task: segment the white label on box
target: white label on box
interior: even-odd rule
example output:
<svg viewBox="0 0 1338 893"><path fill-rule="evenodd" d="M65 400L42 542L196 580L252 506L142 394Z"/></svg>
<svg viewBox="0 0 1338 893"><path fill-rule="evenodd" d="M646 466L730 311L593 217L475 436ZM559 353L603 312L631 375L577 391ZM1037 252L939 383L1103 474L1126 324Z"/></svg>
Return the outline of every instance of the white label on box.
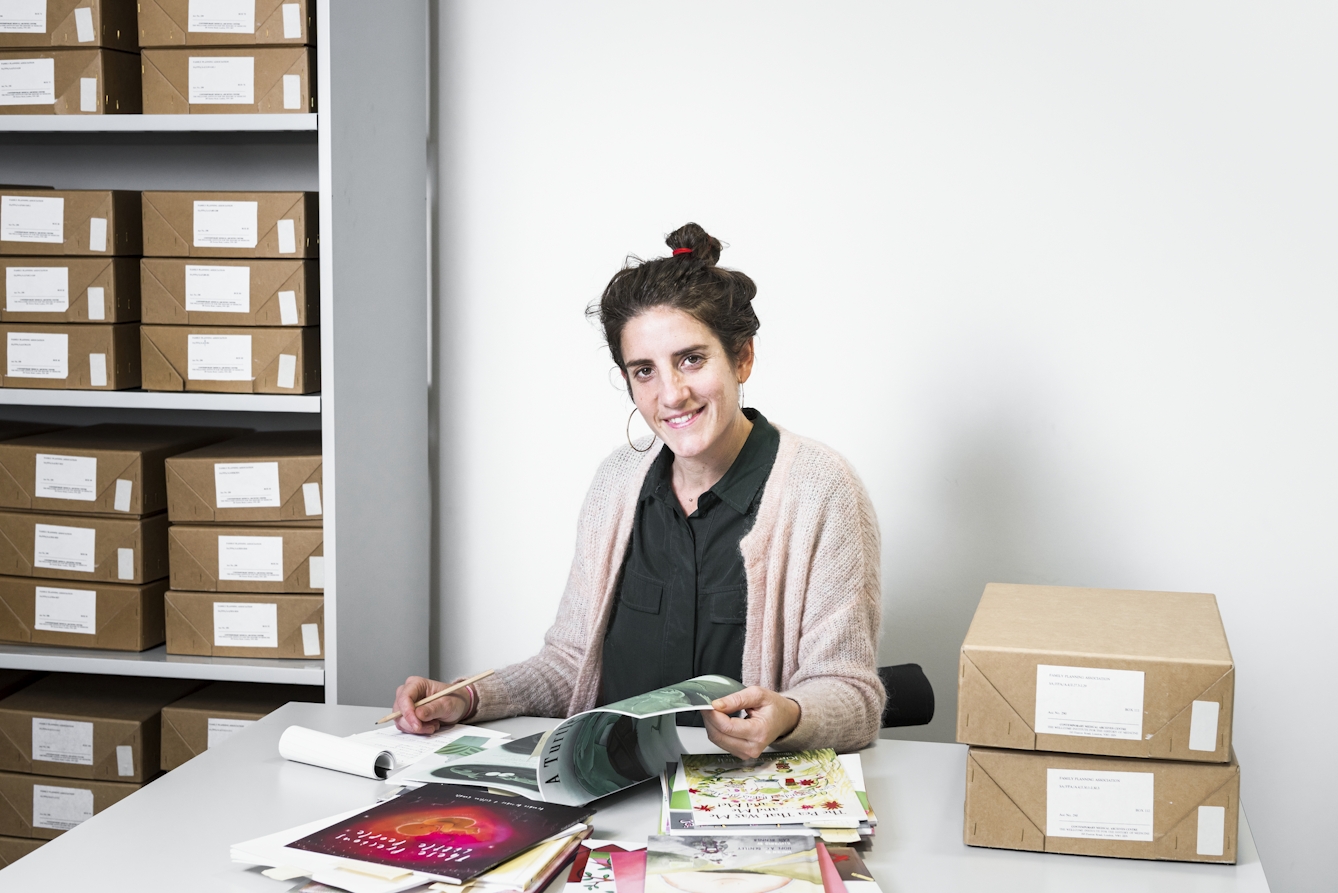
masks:
<svg viewBox="0 0 1338 893"><path fill-rule="evenodd" d="M282 219L277 222L278 253L285 254L296 253L295 221L291 219Z"/></svg>
<svg viewBox="0 0 1338 893"><path fill-rule="evenodd" d="M90 321L98 321L105 320L105 287L90 286L87 290L87 313Z"/></svg>
<svg viewBox="0 0 1338 893"><path fill-rule="evenodd" d="M6 271L6 310L17 312L66 312L69 307L68 267L9 267Z"/></svg>
<svg viewBox="0 0 1338 893"><path fill-rule="evenodd" d="M235 581L284 582L283 562L283 537L229 536L219 535L218 543L219 580Z"/></svg>
<svg viewBox="0 0 1338 893"><path fill-rule="evenodd" d="M276 383L278 388L291 389L295 387L296 355L280 354L278 358L278 366Z"/></svg>
<svg viewBox="0 0 1338 893"><path fill-rule="evenodd" d="M1194 700L1191 706L1191 720L1188 747L1190 750L1211 752L1217 750L1218 726L1220 707L1219 702Z"/></svg>
<svg viewBox="0 0 1338 893"><path fill-rule="evenodd" d="M215 463L214 470L216 497L215 509L231 508L280 507L281 503L277 462L262 462L258 463Z"/></svg>
<svg viewBox="0 0 1338 893"><path fill-rule="evenodd" d="M222 57L191 57L189 59L188 79L188 101L192 104L221 104L254 105L254 56Z"/></svg>
<svg viewBox="0 0 1338 893"><path fill-rule="evenodd" d="M1197 837L1196 854L1207 856L1220 856L1224 855L1225 831L1225 808L1220 806L1199 806L1197 810Z"/></svg>
<svg viewBox="0 0 1338 893"><path fill-rule="evenodd" d="M93 791L86 789L33 784L33 827L65 831L72 829L93 816Z"/></svg>
<svg viewBox="0 0 1338 893"><path fill-rule="evenodd" d="M298 318L295 291L286 290L278 292L281 325L298 325Z"/></svg>
<svg viewBox="0 0 1338 893"><path fill-rule="evenodd" d="M46 0L0 0L0 33L46 33Z"/></svg>
<svg viewBox="0 0 1338 893"><path fill-rule="evenodd" d="M90 220L89 251L106 252L107 248L107 218L93 217Z"/></svg>
<svg viewBox="0 0 1338 893"><path fill-rule="evenodd" d="M96 530L92 528L78 528L37 523L34 528L34 567L77 572L92 573L95 569L95 546Z"/></svg>
<svg viewBox="0 0 1338 893"><path fill-rule="evenodd" d="M0 59L0 105L54 105L56 99L54 83L54 59L37 58L33 59Z"/></svg>
<svg viewBox="0 0 1338 893"><path fill-rule="evenodd" d="M285 110L298 110L302 109L301 96L301 79L299 74L284 74L283 79L283 106Z"/></svg>
<svg viewBox="0 0 1338 893"><path fill-rule="evenodd" d="M318 624L313 623L301 624L301 631L304 656L313 657L319 657L321 653L319 630Z"/></svg>
<svg viewBox="0 0 1338 893"><path fill-rule="evenodd" d="M93 746L94 724L89 722L32 717L32 760L51 762L73 765L93 766Z"/></svg>
<svg viewBox="0 0 1338 893"><path fill-rule="evenodd" d="M80 78L80 112L98 112L98 82L96 77L92 78ZM92 249L105 251L105 219L103 219L104 233L104 247L100 249Z"/></svg>
<svg viewBox="0 0 1338 893"><path fill-rule="evenodd" d="M278 648L277 625L277 605L273 603L236 603L216 602L214 606L214 646Z"/></svg>
<svg viewBox="0 0 1338 893"><path fill-rule="evenodd" d="M188 338L188 379L193 380L234 381L251 381L252 351L252 337L248 335L206 335L190 334Z"/></svg>
<svg viewBox="0 0 1338 893"><path fill-rule="evenodd" d="M233 735L255 722L254 720L246 720L226 718L211 718L207 719L207 738L206 749L212 749Z"/></svg>
<svg viewBox="0 0 1338 893"><path fill-rule="evenodd" d="M125 512L129 512L133 493L133 481L122 479L118 479L115 484L115 488L114 503L113 507L115 511Z"/></svg>
<svg viewBox="0 0 1338 893"><path fill-rule="evenodd" d="M93 42L95 34L91 8L81 7L74 10L77 37L77 41L82 43Z"/></svg>
<svg viewBox="0 0 1338 893"><path fill-rule="evenodd" d="M66 379L68 375L68 336L64 334L18 332L10 331L7 338L7 374L12 377L55 379Z"/></svg>
<svg viewBox="0 0 1338 893"><path fill-rule="evenodd" d="M310 556L308 560L309 566L309 587L315 589L324 589L324 560L323 556Z"/></svg>
<svg viewBox="0 0 1338 893"><path fill-rule="evenodd" d="M188 11L188 32L241 33L255 34L255 0L189 0Z"/></svg>
<svg viewBox="0 0 1338 893"><path fill-rule="evenodd" d="M317 516L322 514L322 507L320 489L320 484L316 482L304 483L302 488L304 500L305 515L309 516Z"/></svg>
<svg viewBox="0 0 1338 893"><path fill-rule="evenodd" d="M102 353L90 353L89 357L90 375L90 386L95 387L105 387L107 384L106 355Z"/></svg>
<svg viewBox="0 0 1338 893"><path fill-rule="evenodd" d="M63 212L64 198L51 198L24 196L2 196L0 200L0 241L16 241L60 244L64 243L63 222ZM3 89L3 75L6 62L0 59L0 90Z"/></svg>
<svg viewBox="0 0 1338 893"><path fill-rule="evenodd" d="M1153 841L1154 775L1149 772L1098 772L1048 768L1047 773L1047 836L1091 839Z"/></svg>
<svg viewBox="0 0 1338 893"><path fill-rule="evenodd" d="M118 564L118 579L127 580L133 580L135 573L134 567L135 563L135 554L133 548L118 548L117 554Z"/></svg>
<svg viewBox="0 0 1338 893"><path fill-rule="evenodd" d="M87 634L96 634L96 591L57 588L37 586L35 590L35 610L34 629L42 631Z"/></svg>
<svg viewBox="0 0 1338 893"><path fill-rule="evenodd" d="M97 497L97 457L73 456L37 453L35 457L35 497L87 501L95 501Z"/></svg>
<svg viewBox="0 0 1338 893"><path fill-rule="evenodd" d="M1037 669L1035 723L1035 733L1133 740L1142 740L1144 672L1135 671L1040 665Z"/></svg>
<svg viewBox="0 0 1338 893"><path fill-rule="evenodd" d="M132 746L126 745L117 745L116 750L117 768L118 776L134 776L134 769L133 750Z"/></svg>
<svg viewBox="0 0 1338 893"><path fill-rule="evenodd" d="M209 312L250 313L250 265L232 266L206 266L186 265L185 270L185 309L189 312Z"/></svg>
<svg viewBox="0 0 1338 893"><path fill-rule="evenodd" d="M258 216L258 201L194 201L193 206L194 247L239 248L255 248L257 244Z"/></svg>
<svg viewBox="0 0 1338 893"><path fill-rule="evenodd" d="M284 39L302 39L302 25L299 4L291 3L282 3L283 35Z"/></svg>

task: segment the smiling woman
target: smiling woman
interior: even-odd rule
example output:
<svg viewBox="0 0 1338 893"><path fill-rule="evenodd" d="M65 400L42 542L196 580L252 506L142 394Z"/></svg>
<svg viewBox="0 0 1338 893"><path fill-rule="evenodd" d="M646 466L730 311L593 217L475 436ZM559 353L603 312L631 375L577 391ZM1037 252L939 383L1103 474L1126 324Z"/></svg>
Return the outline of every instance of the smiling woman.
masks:
<svg viewBox="0 0 1338 893"><path fill-rule="evenodd" d="M412 676L395 694L401 730L426 734L447 723L521 714L567 716L699 675L718 674L742 680L747 689L717 701L701 716L711 740L734 755L754 757L770 744L787 749L864 747L876 737L884 695L875 667L880 610L879 533L869 497L852 468L833 450L771 424L758 410L742 408L741 391L754 366L755 284L746 274L718 267L722 244L692 222L669 234L669 256L631 263L615 275L589 313L598 319L633 402L654 436L618 449L601 465L581 511L575 557L558 613L539 653L457 693L415 709L414 702L445 687L440 682Z"/></svg>

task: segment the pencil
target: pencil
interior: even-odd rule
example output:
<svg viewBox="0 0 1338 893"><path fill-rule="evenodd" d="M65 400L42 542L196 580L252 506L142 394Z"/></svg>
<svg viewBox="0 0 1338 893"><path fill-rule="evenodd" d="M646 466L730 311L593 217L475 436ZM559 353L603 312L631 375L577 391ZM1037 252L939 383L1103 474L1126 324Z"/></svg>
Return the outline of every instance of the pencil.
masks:
<svg viewBox="0 0 1338 893"><path fill-rule="evenodd" d="M490 669L472 677L462 680L420 700L415 703L415 708L420 707L447 695L451 694L467 686L492 675L495 671ZM375 724L379 725L397 719L403 714L399 711L395 711L377 720Z"/></svg>

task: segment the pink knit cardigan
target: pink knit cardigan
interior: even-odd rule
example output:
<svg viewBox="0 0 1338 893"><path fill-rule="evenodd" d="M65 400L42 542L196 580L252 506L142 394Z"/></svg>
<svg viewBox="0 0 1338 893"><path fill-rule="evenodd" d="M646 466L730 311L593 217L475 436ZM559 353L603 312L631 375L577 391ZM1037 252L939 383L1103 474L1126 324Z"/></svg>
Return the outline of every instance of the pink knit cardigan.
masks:
<svg viewBox="0 0 1338 893"><path fill-rule="evenodd" d="M879 529L870 499L853 469L831 448L780 429L780 445L752 530L740 542L749 592L741 682L783 693L800 704L802 714L797 728L774 745L788 750L823 746L852 751L876 739L885 695L875 668L881 609ZM480 721L515 715L568 716L596 707L601 678L602 643L611 614L642 482L662 443L642 454L628 447L619 448L602 463L588 492L578 522L576 552L555 620L538 655L505 668L478 684Z"/></svg>

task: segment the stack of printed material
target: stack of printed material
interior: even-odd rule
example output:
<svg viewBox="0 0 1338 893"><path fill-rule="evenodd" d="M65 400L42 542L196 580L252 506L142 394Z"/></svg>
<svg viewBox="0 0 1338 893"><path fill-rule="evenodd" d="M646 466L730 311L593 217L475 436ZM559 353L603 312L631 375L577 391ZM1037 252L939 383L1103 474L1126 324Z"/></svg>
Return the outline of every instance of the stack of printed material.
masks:
<svg viewBox="0 0 1338 893"><path fill-rule="evenodd" d="M523 798L450 785L427 785L378 804L232 846L232 861L269 867L264 874L279 881L304 878L351 893L397 893L442 881L456 889L476 888L481 893L533 893L555 879L590 830L587 824L593 809L540 803Z"/></svg>
<svg viewBox="0 0 1338 893"><path fill-rule="evenodd" d="M1213 594L1149 592L990 584L985 590L960 653L957 740L973 746L968 751L964 839L969 845L1113 857L1235 863L1240 771L1231 748L1234 664Z"/></svg>
<svg viewBox="0 0 1338 893"><path fill-rule="evenodd" d="M662 777L661 833L671 836L697 836L794 834L809 837L821 836L827 843L853 843L873 836L876 819L865 792L859 754L837 755L831 748L790 753L769 753L751 761L727 755L683 755L680 763L670 764Z"/></svg>

